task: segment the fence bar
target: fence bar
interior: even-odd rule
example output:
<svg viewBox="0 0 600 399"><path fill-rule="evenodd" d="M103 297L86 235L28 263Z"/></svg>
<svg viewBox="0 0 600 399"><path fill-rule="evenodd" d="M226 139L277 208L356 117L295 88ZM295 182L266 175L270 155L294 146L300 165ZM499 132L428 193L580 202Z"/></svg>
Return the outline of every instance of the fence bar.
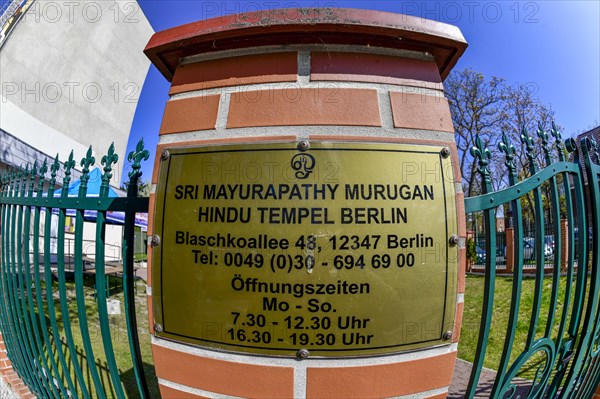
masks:
<svg viewBox="0 0 600 399"><path fill-rule="evenodd" d="M504 397L505 392L509 389L511 380L506 381L506 374L515 338L520 304L523 272L523 231L522 208L520 200L516 199L510 202L513 218L516 222L514 229L514 258L516 262L513 268L513 279L509 319L505 336L504 348L499 365L497 376L491 391L491 397ZM505 166L506 164L509 174L509 183L511 187L518 183L518 177L514 158L516 151L514 147L510 142L507 135L503 133L503 140L498 148L506 154Z"/></svg>
<svg viewBox="0 0 600 399"><path fill-rule="evenodd" d="M597 388L596 375L598 371L598 355L597 351L592 351L585 360L589 360L589 364L586 364L583 369L581 374L585 376L585 378L579 389L577 397L582 398L591 398L596 388ZM593 342L589 349L591 350L594 345Z"/></svg>
<svg viewBox="0 0 600 399"><path fill-rule="evenodd" d="M45 396L50 394L45 390L40 380L40 371L36 362L37 356L34 349L33 336L29 324L29 320L26 301L26 289L24 280L29 272L24 270L23 263L24 253L28 252L23 249L23 223L24 219L23 210L24 206L19 206L17 220L17 277L17 295L20 300L21 307L16 307L22 322L18 324L22 336L26 336L24 344L28 358L28 363L30 367L30 373L32 380L32 392ZM25 197L29 172L28 166L23 172L23 176L21 186L21 197Z"/></svg>
<svg viewBox="0 0 600 399"><path fill-rule="evenodd" d="M56 178L60 165L57 157L52 165L47 194L43 193L47 169L46 162L37 171L37 163L23 171L6 173L0 176L0 327L15 371L36 396L43 398L96 397L100 398L113 397L124 398L126 394L123 387L113 345L106 300L105 247L105 233L106 215L108 211L125 211L125 235L128 240L123 247L124 263L123 276L127 329L137 387L142 398L150 398L140 352L135 309L133 255L135 212L148 212L148 198L137 198L137 190L126 198L108 198L112 166L116 159L113 145L103 159L104 171L100 197L92 199L87 197L87 182L89 178L89 167L95 162L90 150L82 162L83 173L77 198L69 198L70 173L75 164L72 153L65 165L65 177L60 195L56 196ZM98 211L96 235L96 279L97 295L95 305L98 312L103 346L107 360L104 364L108 373L100 375L94 354L89 330L84 287L83 240L84 212L89 209ZM65 229L59 228L55 237L51 237L53 226L53 213L57 213L58 225L63 228L68 209L75 209L75 297L83 347L81 352L75 345L66 280ZM137 186L141 158L136 160L133 165L135 177L130 180ZM136 156L147 160L149 155L140 141ZM53 285L53 259L56 255L58 288ZM62 327L58 322L57 306L60 306ZM84 358L88 366L88 375L84 376ZM54 239L58 245L53 255ZM60 337L64 326L64 338ZM70 359L65 355L68 349ZM42 220L42 210L46 213Z"/></svg>
<svg viewBox="0 0 600 399"><path fill-rule="evenodd" d="M74 343L67 296L66 291L65 263L64 260L65 254L64 245L57 245L57 272L59 295L62 318L63 326L68 350L76 380L81 390L81 395L85 398L91 398L85 382L82 371L82 366L79 361ZM66 216L66 209L58 208L58 226L57 243L65 243L65 233L64 229ZM65 199L68 195L68 190L71 177L71 168L74 163L64 165L64 174L63 185L60 196Z"/></svg>
<svg viewBox="0 0 600 399"><path fill-rule="evenodd" d="M7 329L4 330L8 341L7 350L12 362L13 362L15 371L20 375L22 374L23 364L22 353L20 349L18 337L16 337L15 325L13 319L11 300L11 292L9 285L11 279L10 274L10 258L9 254L11 250L10 230L11 209L14 207L8 204L4 206L3 221L2 225L3 231L2 237L3 239L3 269L2 267L3 308L4 318L8 323ZM8 182L7 193L8 196L14 196L15 175L13 171Z"/></svg>
<svg viewBox="0 0 600 399"><path fill-rule="evenodd" d="M19 376L26 378L26 361L22 345L22 341L19 333L17 324L15 324L15 308L13 296L14 292L13 285L13 278L14 274L13 270L14 258L14 240L11 239L14 235L14 214L17 206L9 206L5 223L6 227L6 260L6 284L5 288L7 297L7 310L11 327L13 339L15 344L14 348L18 359L16 371ZM13 195L17 196L17 183L15 174L12 184Z"/></svg>
<svg viewBox="0 0 600 399"><path fill-rule="evenodd" d="M2 263L0 271L0 282L2 289L0 312L2 313L3 337L6 343L7 353L11 359L16 368L19 360L18 355L14 353L14 348L12 334L12 325L9 318L8 292L6 288L8 279L8 274L7 270L8 266L8 247L9 243L8 236L8 223L5 223L8 219L10 204L2 204L0 217L2 218L2 224L0 225L2 233L0 237L2 240L2 253L1 259ZM9 177L8 173L3 182L4 184L2 196L9 197L11 188L12 188L10 175Z"/></svg>
<svg viewBox="0 0 600 399"><path fill-rule="evenodd" d="M533 190L534 201L535 223L536 234L535 239L536 267L536 278L534 290L534 299L530 324L526 344L526 350L531 349L536 334L541 306L545 265L544 242L545 233L544 224L544 216L541 191L539 186ZM536 175L538 170L534 154L533 139L524 127L520 138L526 147L526 154L529 160L529 170L532 176Z"/></svg>
<svg viewBox="0 0 600 399"><path fill-rule="evenodd" d="M50 377L51 375L45 356L39 329L40 329L35 316L35 304L33 296L32 265L30 260L31 254L30 248L31 248L30 238L31 232L31 216L32 210L26 206L25 219L24 223L25 227L23 248L24 254L24 261L26 273L27 295L29 306L29 321L31 324L34 335L34 339L37 351L36 356L37 363L42 367L42 375L40 379L45 388L49 392L50 397L59 398L60 396ZM37 173L37 161L31 171L31 178L28 193L28 198L32 200L34 190L35 180ZM38 312L44 313L42 308Z"/></svg>
<svg viewBox="0 0 600 399"><path fill-rule="evenodd" d="M23 318L19 304L19 292L18 283L19 277L17 267L17 230L17 222L18 206L13 206L10 223L11 223L9 239L11 240L10 257L9 269L11 278L9 280L9 292L11 312L15 323L15 330L22 358L22 368L20 371L20 375L27 384L36 394L40 394L39 388L32 382L33 378L33 367L31 363L31 354L28 350L28 342L24 335L21 321ZM18 196L22 180L22 171L19 171L17 175L18 181L15 186L15 196Z"/></svg>
<svg viewBox="0 0 600 399"><path fill-rule="evenodd" d="M557 179L554 175L550 180L550 194L552 215L554 222L553 231L555 246L553 253L553 272L551 296L548 313L546 328L544 336L550 338L551 336L555 320L559 286L561 274L561 267L562 244L560 226L560 220L561 220ZM538 126L538 137L540 137L547 167L551 167L553 161L550 154L550 150L548 144L548 135L544 130L540 123ZM543 249L545 250L545 236L542 236Z"/></svg>
<svg viewBox="0 0 600 399"><path fill-rule="evenodd" d="M137 386L142 399L149 399L150 395L143 367L143 363L140 349L136 316L135 294L134 255L134 238L135 212L130 212L125 215L125 222L123 243L124 283L125 307L128 338L132 359L133 368L136 379ZM131 152L128 156L128 160L133 163L132 170L129 174L129 183L128 187L127 198L136 198L138 195L138 189L137 185L142 173L140 172L142 160L148 160L149 156L149 152L145 150L143 140L139 141L135 152Z"/></svg>
<svg viewBox="0 0 600 399"><path fill-rule="evenodd" d="M106 211L100 211L97 213L96 228L95 263L96 277L96 294L102 340L110 374L117 397L125 397L118 373L118 368L115 360L108 317L106 291L105 264L105 235ZM99 195L101 197L108 197L109 182L112 177L112 164L116 163L118 159L117 154L114 154L114 144L111 144L107 155L102 158L101 163L105 165Z"/></svg>
<svg viewBox="0 0 600 399"><path fill-rule="evenodd" d="M44 236L44 274L46 294L46 299L53 338L54 346L48 347L49 356L53 356L51 348L56 348L57 356L62 369L62 374L67 382L68 387L72 395L76 395L76 389L72 380L61 343L57 321L53 293L53 281L51 269L50 247L52 215L52 207L45 207L45 213ZM57 157L51 168L51 179L47 194L47 198L53 198L55 189L56 176L60 166Z"/></svg>
<svg viewBox="0 0 600 399"><path fill-rule="evenodd" d="M495 212L487 208L484 212L484 223L485 233L488 238L486 241L486 263L484 287L484 296L482 310L482 316L477 348L470 378L466 391L466 397L470 398L474 396L478 383L482 369L490 331L493 306L496 272L496 258L495 254L496 242L496 233L492 234L492 229L495 229ZM484 194L492 191L489 167L490 153L478 135L476 141L476 147L471 148L471 153L478 161L478 171L482 178L482 188Z"/></svg>
<svg viewBox="0 0 600 399"><path fill-rule="evenodd" d="M592 225L594 229L592 236L592 254L591 273L589 291L589 297L587 303L585 317L578 341L578 345L574 358L574 363L570 370L565 387L561 393L561 398L570 398L569 394L575 389L579 389L579 383L574 387L575 380L581 376L581 372L587 369L581 367L585 360L592 356L594 348L594 340L598 332L598 328L600 324L597 318L599 299L600 281L600 241L598 237L600 233L600 188L598 182L598 177L600 174L600 167L594 164L591 159L591 151L594 150L595 144L585 137L582 141L582 147L587 174L590 202ZM587 241L587 231L583 238Z"/></svg>
<svg viewBox="0 0 600 399"><path fill-rule="evenodd" d="M598 353L594 353L594 361L593 370L587 374L587 382L586 391L582 393L581 398L587 398L592 397L595 391L600 384L600 358L598 357ZM598 341L599 337L596 337L596 345L599 345Z"/></svg>
<svg viewBox="0 0 600 399"><path fill-rule="evenodd" d="M59 373L58 365L52 353L52 346L50 340L44 309L41 283L39 258L40 254L39 248L40 218L41 210L40 206L35 206L34 211L33 257L34 265L34 281L36 288L36 297L39 321L44 341L45 347L52 371L47 377L49 379L52 386L57 386L62 394L62 397L67 397L67 390ZM39 178L37 192L37 201L41 202L45 174L47 169L45 160L39 172ZM55 164L58 165L58 160L56 159ZM46 355L43 354L43 358L46 359Z"/></svg>
<svg viewBox="0 0 600 399"><path fill-rule="evenodd" d="M576 176L566 173L562 175L564 196L565 196L566 217L568 225L568 253L566 283L562 314L557 337L556 347L560 354L557 360L556 372L548 392L549 397L555 397L561 383L568 367L569 361L573 353L572 350L574 342L571 336L565 341L565 333L571 302L571 296L574 272L575 249L573 244L575 243L574 232L574 226L575 220L573 210L574 200L571 194L570 178L576 179ZM565 150L562 144L562 138L555 125L553 124L551 132L556 140L555 145L558 155L559 161L565 162ZM562 246L562 235L558 242Z"/></svg>
<svg viewBox="0 0 600 399"><path fill-rule="evenodd" d="M568 139L565 143L568 151L574 153L574 161L579 167L578 173L573 175L573 182L577 212L577 225L579 230L578 245L578 266L576 280L576 285L574 297L573 310L568 330L569 339L565 344L566 351L565 356L573 357L575 348L575 343L578 337L584 299L588 266L588 251L587 211L587 204L584 198L583 177L584 173L581 164L577 147L574 140ZM574 381L574 376L571 371L563 384L564 387L560 397L563 397L566 387L570 387ZM566 360L562 374L567 372L567 364ZM559 375L555 376L558 380Z"/></svg>
<svg viewBox="0 0 600 399"><path fill-rule="evenodd" d="M86 310L83 275L83 250L82 245L84 221L84 209L77 209L76 214L75 229L74 268L77 308L85 355L87 360L88 370L91 375L95 388L96 393L100 399L106 399L105 391L100 379L93 350L91 344ZM95 159L92 155L92 150L90 145L85 158L81 160L82 171L82 175L80 179L79 198L85 197L87 193L87 185L89 178L89 167L95 163Z"/></svg>

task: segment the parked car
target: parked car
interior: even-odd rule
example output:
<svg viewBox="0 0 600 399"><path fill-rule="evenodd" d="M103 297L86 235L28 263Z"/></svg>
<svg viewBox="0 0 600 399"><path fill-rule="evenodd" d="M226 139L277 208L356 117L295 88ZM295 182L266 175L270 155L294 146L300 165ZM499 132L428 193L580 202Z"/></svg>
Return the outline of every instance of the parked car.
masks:
<svg viewBox="0 0 600 399"><path fill-rule="evenodd" d="M476 264L484 264L486 259L486 254L484 250L478 246L476 246L476 253L477 259Z"/></svg>
<svg viewBox="0 0 600 399"><path fill-rule="evenodd" d="M535 240L531 238L524 238L524 248L523 246L524 254L524 259L527 260L531 259L535 256L534 247ZM506 246L498 246L497 251L497 256L500 257L506 257Z"/></svg>
<svg viewBox="0 0 600 399"><path fill-rule="evenodd" d="M550 235L546 235L545 238L545 252L546 256L549 256L553 254L554 252L555 243L554 236Z"/></svg>
<svg viewBox="0 0 600 399"><path fill-rule="evenodd" d="M530 260L536 256L535 247L535 238L531 237L524 237L524 260ZM548 257L553 255L553 242L552 240L552 247L549 243L544 243L544 256ZM551 235L546 237L552 237Z"/></svg>
<svg viewBox="0 0 600 399"><path fill-rule="evenodd" d="M590 226L589 231L589 235L588 233L589 240L589 244L587 245L591 245L592 243L593 234L593 230ZM576 242L577 241L579 236L579 230L576 226L574 229L574 234Z"/></svg>

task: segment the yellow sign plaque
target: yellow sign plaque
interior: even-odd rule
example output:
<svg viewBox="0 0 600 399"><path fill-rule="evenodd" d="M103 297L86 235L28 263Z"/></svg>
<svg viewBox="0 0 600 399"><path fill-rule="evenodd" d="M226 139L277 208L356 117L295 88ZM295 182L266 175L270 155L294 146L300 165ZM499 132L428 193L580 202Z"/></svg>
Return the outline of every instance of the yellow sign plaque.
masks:
<svg viewBox="0 0 600 399"><path fill-rule="evenodd" d="M450 237L457 232L457 221L453 169L441 146L321 142L301 152L295 143L239 145L192 148L171 148L161 162L153 232L161 238L153 253L153 293L157 336L222 350L294 357L300 349L307 349L312 356L357 356L390 353L446 343L444 333L453 329L457 278L457 248L449 244Z"/></svg>

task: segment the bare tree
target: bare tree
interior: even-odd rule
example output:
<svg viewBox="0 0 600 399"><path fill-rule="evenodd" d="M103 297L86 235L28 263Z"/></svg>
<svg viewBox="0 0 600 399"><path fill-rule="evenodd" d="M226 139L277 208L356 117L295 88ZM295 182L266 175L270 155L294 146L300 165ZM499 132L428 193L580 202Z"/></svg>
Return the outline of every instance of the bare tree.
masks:
<svg viewBox="0 0 600 399"><path fill-rule="evenodd" d="M506 95L506 85L503 79L493 77L488 80L482 74L471 69L466 69L461 71L453 72L445 81L446 96L449 101L459 155L460 166L463 176L463 189L468 197L479 194L480 190L479 180L476 174L476 167L470 154L470 149L474 146L476 137L479 136L487 147L492 148L496 146L500 139L501 123L505 117L504 108L504 103ZM493 183L498 180L493 178Z"/></svg>
<svg viewBox="0 0 600 399"><path fill-rule="evenodd" d="M506 133L515 147L521 149L516 152L517 163L520 179L525 179L531 175L528 153L521 143L521 135L526 131L534 140L533 160L540 169L546 165L544 154L542 148L542 141L538 134L538 128L549 132L554 118L554 111L548 106L544 104L537 98L535 85L527 84L514 84L507 88L505 102L505 115L501 125L502 131ZM523 197L522 204L525 218L533 221L534 215L533 197L531 193ZM550 195L548 185L543 185L543 197L547 199ZM549 201L544 201L545 210L549 212Z"/></svg>
<svg viewBox="0 0 600 399"><path fill-rule="evenodd" d="M140 180L138 183L138 197L149 197L151 190L151 184L147 181ZM120 188L125 191L127 191L129 184L129 180L126 181L122 183Z"/></svg>

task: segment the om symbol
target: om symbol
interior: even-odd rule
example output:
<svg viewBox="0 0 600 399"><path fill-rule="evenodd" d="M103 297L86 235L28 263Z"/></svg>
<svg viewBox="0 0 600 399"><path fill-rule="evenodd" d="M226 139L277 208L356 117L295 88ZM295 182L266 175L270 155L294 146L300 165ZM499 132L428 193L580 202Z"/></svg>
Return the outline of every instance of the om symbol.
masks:
<svg viewBox="0 0 600 399"><path fill-rule="evenodd" d="M308 178L313 171L316 163L315 158L311 155L306 153L302 153L294 156L291 161L291 166L294 171L296 171L295 176L299 179L304 179Z"/></svg>

